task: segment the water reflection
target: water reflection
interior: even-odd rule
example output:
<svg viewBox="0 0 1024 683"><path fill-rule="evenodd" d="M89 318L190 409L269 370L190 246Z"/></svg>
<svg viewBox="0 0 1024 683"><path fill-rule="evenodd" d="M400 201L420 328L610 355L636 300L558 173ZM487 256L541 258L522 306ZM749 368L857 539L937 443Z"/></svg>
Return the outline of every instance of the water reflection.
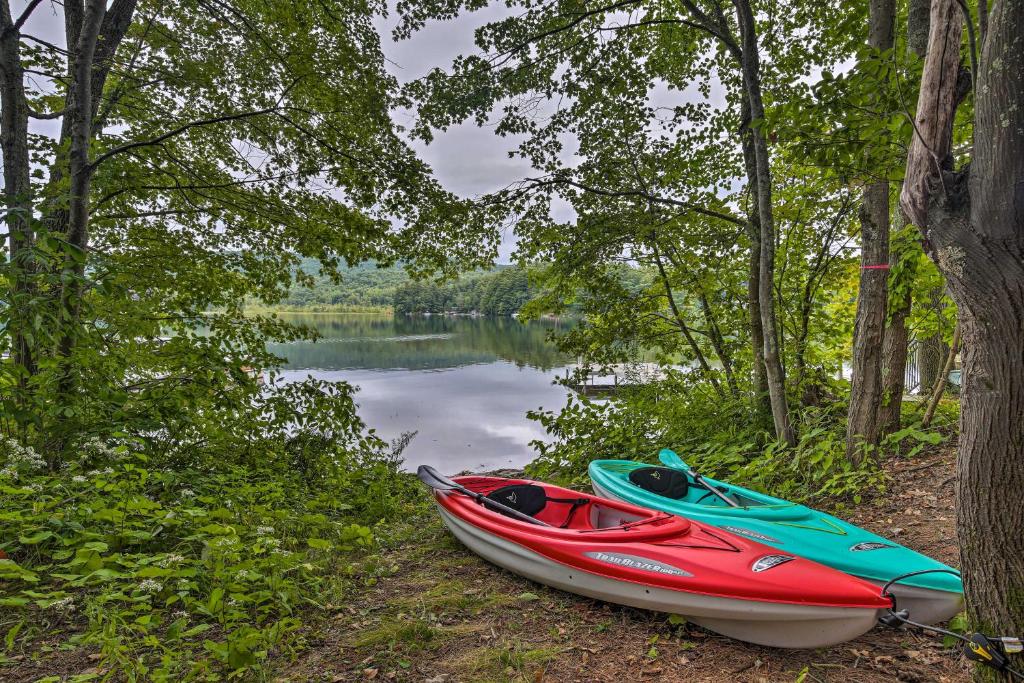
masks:
<svg viewBox="0 0 1024 683"><path fill-rule="evenodd" d="M547 332L565 329L566 322L544 321L524 324L510 318L418 317L412 318L364 315L288 314L281 318L314 328L322 337L316 342L302 342L269 345L270 351L287 358L286 368L302 369L313 368L330 370L351 369L400 370L419 369L442 369L503 360L543 370L564 366L567 360L546 341Z"/></svg>
<svg viewBox="0 0 1024 683"><path fill-rule="evenodd" d="M361 387L356 396L361 417L385 439L394 439L407 430L420 432L405 453L409 470L422 463L434 465L444 472L523 466L534 455L528 441L545 437L543 430L524 416L528 409L558 409L566 403L566 390L551 383L557 371L569 362L546 341L547 332L567 326L553 321L523 324L513 319L467 318L397 318L361 315L289 314L286 319L314 327L322 337L319 341L270 345L270 350L288 360L283 367L285 377L297 379L310 375L328 380L344 380Z"/></svg>

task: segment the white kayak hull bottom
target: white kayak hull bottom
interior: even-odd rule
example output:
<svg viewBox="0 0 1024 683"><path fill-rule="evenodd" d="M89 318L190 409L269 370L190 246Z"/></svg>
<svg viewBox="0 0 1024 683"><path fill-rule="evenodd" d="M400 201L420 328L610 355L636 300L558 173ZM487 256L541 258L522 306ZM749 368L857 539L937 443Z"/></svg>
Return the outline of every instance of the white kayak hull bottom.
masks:
<svg viewBox="0 0 1024 683"><path fill-rule="evenodd" d="M911 620L926 624L935 624L947 621L963 610L964 604L962 593L930 589L902 584L894 584L888 589L896 598L898 609L907 609ZM597 495L612 500L624 500L592 481L592 488ZM875 578L858 576L869 582L882 587L884 583ZM884 615L886 611L882 610L879 615Z"/></svg>
<svg viewBox="0 0 1024 683"><path fill-rule="evenodd" d="M720 597L647 586L597 575L556 562L527 548L489 533L455 516L438 505L444 523L461 542L481 557L518 575L561 590L622 605L685 616L689 621L726 636L755 644L784 648L818 648L848 641L870 630L876 623L877 611L873 609L790 604Z"/></svg>
<svg viewBox="0 0 1024 683"><path fill-rule="evenodd" d="M909 619L924 624L936 624L951 619L964 609L964 601L962 593L929 589L921 587L898 584L889 587L888 592L894 595L897 609L901 610L906 609L909 613ZM876 579L866 578L866 580L877 585L881 588L884 584Z"/></svg>

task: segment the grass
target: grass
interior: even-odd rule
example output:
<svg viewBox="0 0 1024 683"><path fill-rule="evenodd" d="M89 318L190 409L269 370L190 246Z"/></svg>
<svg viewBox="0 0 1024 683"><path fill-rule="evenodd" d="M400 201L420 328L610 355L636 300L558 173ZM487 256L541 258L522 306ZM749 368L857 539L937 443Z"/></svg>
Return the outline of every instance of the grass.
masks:
<svg viewBox="0 0 1024 683"><path fill-rule="evenodd" d="M361 632L355 641L356 648L379 648L383 647L413 651L424 649L430 649L433 642L442 640L442 631L431 626L427 621L417 618L395 618L384 621L377 627Z"/></svg>
<svg viewBox="0 0 1024 683"><path fill-rule="evenodd" d="M487 609L492 609L517 602L517 597L500 593L488 593L478 588L470 587L460 580L441 580L435 583L425 579L420 584L424 590L389 601L389 606L407 611L418 611L422 613L450 612L459 613L467 613L474 616Z"/></svg>
<svg viewBox="0 0 1024 683"><path fill-rule="evenodd" d="M467 680L480 681L534 681L543 668L564 650L559 647L549 647L531 648L512 643L505 643L499 646L480 647L467 651L453 663L453 667L464 675Z"/></svg>

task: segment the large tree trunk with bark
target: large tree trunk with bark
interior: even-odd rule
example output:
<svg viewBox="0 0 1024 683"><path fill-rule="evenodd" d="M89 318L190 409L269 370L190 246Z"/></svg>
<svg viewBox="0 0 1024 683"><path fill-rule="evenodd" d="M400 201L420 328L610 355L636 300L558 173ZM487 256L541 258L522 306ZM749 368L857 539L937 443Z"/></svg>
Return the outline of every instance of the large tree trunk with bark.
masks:
<svg viewBox="0 0 1024 683"><path fill-rule="evenodd" d="M852 381L847 426L846 456L854 463L859 463L865 453L864 446L876 447L880 437L879 412L882 404L883 390L882 365L885 322L886 318L889 253L889 182L883 179L871 183L865 187L860 215L861 229L861 269L853 345ZM868 45L879 51L892 49L894 42L895 0L870 0Z"/></svg>
<svg viewBox="0 0 1024 683"><path fill-rule="evenodd" d="M951 129L957 101L956 86L964 18L955 0L933 0L932 27L916 121L917 133L909 150L906 180L901 202L909 218L921 228L931 255L947 279L951 296L958 305L963 347L963 375L957 491L957 522L969 617L975 627L991 635L1024 634L1024 537L1019 532L1024 526L1024 105L1024 38L1024 0L1001 0L991 9L975 92L973 161L959 173L951 170Z"/></svg>
<svg viewBox="0 0 1024 683"><path fill-rule="evenodd" d="M888 293L889 301L888 307L889 315L885 327L883 349L883 382L882 403L879 414L879 427L883 435L898 430L901 425L902 402L905 391L905 379L909 345L909 333L907 323L913 304L910 288L913 273L891 269ZM930 0L909 0L907 24L907 52L922 59L926 54L930 21ZM898 254L890 253L890 266L899 263ZM906 226L905 217L898 221Z"/></svg>
<svg viewBox="0 0 1024 683"><path fill-rule="evenodd" d="M784 372L780 354L774 298L775 235L769 151L763 128L759 125L748 127L753 149L757 181L755 190L760 233L759 300L763 335L765 371L776 436L791 446L796 444L796 437L790 419ZM752 120L763 122L765 117L760 78L760 64L754 15L749 0L734 0L742 38L742 78L744 91L748 101Z"/></svg>

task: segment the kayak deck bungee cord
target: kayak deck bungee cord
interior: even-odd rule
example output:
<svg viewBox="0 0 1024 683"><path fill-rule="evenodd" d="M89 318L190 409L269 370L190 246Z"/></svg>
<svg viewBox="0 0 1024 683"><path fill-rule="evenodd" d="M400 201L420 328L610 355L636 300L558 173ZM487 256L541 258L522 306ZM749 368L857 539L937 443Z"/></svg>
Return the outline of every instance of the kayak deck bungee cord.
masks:
<svg viewBox="0 0 1024 683"><path fill-rule="evenodd" d="M910 579L891 587L899 605L917 622L936 623L950 619L962 609L962 583L957 573L945 565L896 543L832 516L801 505L699 475L671 450L663 449L660 454L661 466L622 460L595 460L588 466L593 488L599 496L687 517L757 541L781 551L816 561L881 586L896 576L911 573Z"/></svg>
<svg viewBox="0 0 1024 683"><path fill-rule="evenodd" d="M871 629L891 603L873 584L741 536L695 521L534 481L482 476L446 478L425 465L418 469L419 478L432 487L443 522L461 542L484 559L524 577L566 591L619 604L683 615L694 623L727 636L762 645L791 648L816 648L847 641Z"/></svg>

